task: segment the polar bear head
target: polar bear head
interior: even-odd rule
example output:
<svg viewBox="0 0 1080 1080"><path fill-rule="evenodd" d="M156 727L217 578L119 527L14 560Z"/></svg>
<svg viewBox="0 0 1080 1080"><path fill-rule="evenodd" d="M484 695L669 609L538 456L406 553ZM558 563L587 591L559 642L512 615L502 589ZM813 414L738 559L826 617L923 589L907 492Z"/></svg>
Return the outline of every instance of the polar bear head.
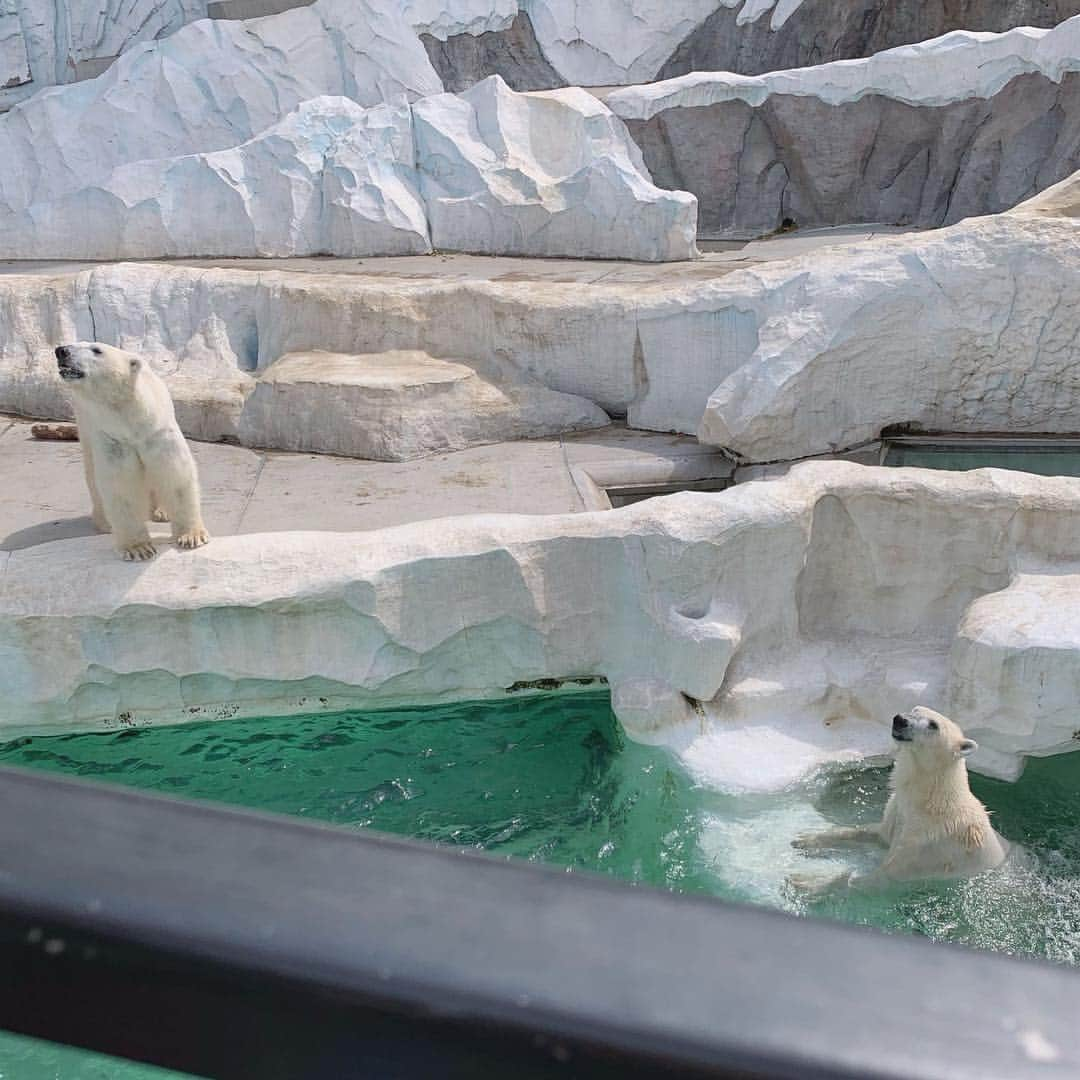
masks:
<svg viewBox="0 0 1080 1080"><path fill-rule="evenodd" d="M79 342L58 347L55 351L60 378L73 390L90 393L95 396L109 396L132 386L142 367L142 360L136 355L114 347L96 342Z"/></svg>
<svg viewBox="0 0 1080 1080"><path fill-rule="evenodd" d="M892 724L892 736L902 748L909 749L921 757L939 757L955 759L966 757L977 749L977 742L966 737L958 725L945 716L926 707L918 706L908 712L894 716Z"/></svg>

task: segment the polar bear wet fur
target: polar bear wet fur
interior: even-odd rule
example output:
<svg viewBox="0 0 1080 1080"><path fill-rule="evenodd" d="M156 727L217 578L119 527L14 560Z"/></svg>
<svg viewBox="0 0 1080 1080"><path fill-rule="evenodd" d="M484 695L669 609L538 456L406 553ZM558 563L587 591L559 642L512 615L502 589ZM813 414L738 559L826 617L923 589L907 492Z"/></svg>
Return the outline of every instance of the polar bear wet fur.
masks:
<svg viewBox="0 0 1080 1080"><path fill-rule="evenodd" d="M196 548L210 539L201 518L199 482L193 456L176 422L173 404L166 386L145 361L137 355L97 342L80 342L55 349L59 373L69 391L76 416L95 525L103 531L111 531L118 551L128 560L147 560L157 553L146 526L151 517L171 520L173 540L180 548Z"/></svg>
<svg viewBox="0 0 1080 1080"><path fill-rule="evenodd" d="M801 875L791 880L794 885L816 891L843 885L858 889L878 889L892 884L932 879L951 879L969 877L1001 865L1009 852L1009 843L992 829L986 808L970 791L965 758L978 747L952 720L928 708L920 706L893 718L892 735L898 747L890 782L891 793L881 824L802 835L794 841L795 848L809 852L849 847L868 842L888 847L883 862L867 874L848 874L826 881L813 881Z"/></svg>

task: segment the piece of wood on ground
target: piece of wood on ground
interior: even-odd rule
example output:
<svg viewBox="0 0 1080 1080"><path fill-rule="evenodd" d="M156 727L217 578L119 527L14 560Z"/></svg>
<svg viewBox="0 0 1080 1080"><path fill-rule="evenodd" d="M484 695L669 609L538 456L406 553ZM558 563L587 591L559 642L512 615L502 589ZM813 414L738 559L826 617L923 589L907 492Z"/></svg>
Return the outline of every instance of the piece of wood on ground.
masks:
<svg viewBox="0 0 1080 1080"><path fill-rule="evenodd" d="M72 424L36 424L31 427L32 438L43 440L66 441L78 441L79 435L77 427Z"/></svg>

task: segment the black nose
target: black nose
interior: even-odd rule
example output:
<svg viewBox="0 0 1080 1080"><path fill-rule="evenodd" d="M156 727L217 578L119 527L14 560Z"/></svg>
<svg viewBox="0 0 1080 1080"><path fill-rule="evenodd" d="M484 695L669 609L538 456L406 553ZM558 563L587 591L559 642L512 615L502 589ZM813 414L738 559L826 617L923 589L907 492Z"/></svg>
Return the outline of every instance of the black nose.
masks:
<svg viewBox="0 0 1080 1080"><path fill-rule="evenodd" d="M68 359L69 351L68 347L64 346L55 348L55 355L58 361L65 361Z"/></svg>
<svg viewBox="0 0 1080 1080"><path fill-rule="evenodd" d="M909 723L907 719L902 714L896 714L893 718L892 725L894 730L902 730L908 727Z"/></svg>

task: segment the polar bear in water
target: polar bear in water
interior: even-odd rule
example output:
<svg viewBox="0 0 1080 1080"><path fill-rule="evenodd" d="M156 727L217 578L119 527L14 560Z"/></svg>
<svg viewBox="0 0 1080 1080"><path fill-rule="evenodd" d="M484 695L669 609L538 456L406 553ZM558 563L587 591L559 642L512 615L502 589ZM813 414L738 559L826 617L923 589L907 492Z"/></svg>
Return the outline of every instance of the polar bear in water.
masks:
<svg viewBox="0 0 1080 1080"><path fill-rule="evenodd" d="M991 827L987 810L970 791L965 758L978 747L953 721L929 708L920 706L893 718L892 736L899 746L890 781L891 792L881 824L803 834L792 845L805 852L831 850L870 842L885 845L888 850L881 864L867 874L849 873L826 881L799 874L790 879L794 887L818 893L844 885L856 889L876 889L899 883L931 879L967 878L1001 865L1009 851L1009 843Z"/></svg>
<svg viewBox="0 0 1080 1080"><path fill-rule="evenodd" d="M176 422L173 404L165 384L139 356L95 342L81 342L55 348L59 373L70 392L82 445L87 485L91 494L93 519L99 530L112 532L116 546L126 560L146 560L157 554L146 525L149 518L172 520L173 539L180 548L198 548L210 539L201 517L198 477L192 454Z"/></svg>

